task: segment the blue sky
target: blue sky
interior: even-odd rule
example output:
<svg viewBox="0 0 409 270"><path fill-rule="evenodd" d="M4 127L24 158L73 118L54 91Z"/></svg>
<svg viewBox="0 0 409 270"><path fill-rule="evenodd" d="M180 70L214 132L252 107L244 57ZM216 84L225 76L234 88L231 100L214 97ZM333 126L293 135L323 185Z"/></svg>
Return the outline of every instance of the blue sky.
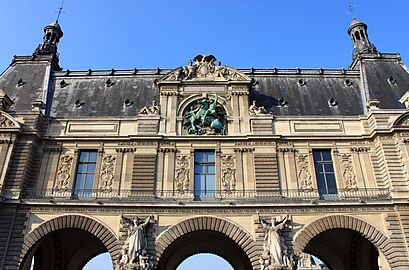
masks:
<svg viewBox="0 0 409 270"><path fill-rule="evenodd" d="M157 68L174 68L185 64L197 54L214 54L223 64L238 68L254 67L265 68L273 67L282 68L346 68L351 62L352 43L346 32L352 16L347 14L348 0L283 0L279 1L267 0L250 1L232 0L208 0L204 1L182 0L177 1L107 0L65 0L65 12L59 21L65 34L60 43L60 63L63 68L74 70L100 69ZM0 69L4 70L10 63L13 55L30 55L41 41L44 26L55 20L60 0L26 0L10 1L2 0L0 4L2 13L0 17L2 42L0 48ZM409 26L409 0L357 0L352 2L356 7L355 16L368 24L369 37L381 52L400 52L404 61L409 61L409 52L407 27Z"/></svg>
<svg viewBox="0 0 409 270"><path fill-rule="evenodd" d="M226 65L238 68L297 68L347 68L351 62L352 42L346 32L352 19L353 14L347 14L348 0L247 0L180 0L176 1L110 0L64 0L65 13L60 17L60 24L64 32L59 48L60 64L64 69L77 70L97 69L166 68L175 68L185 64L197 54L213 54ZM31 55L42 39L44 26L55 20L61 0L0 0L0 15L0 72L6 69L14 55ZM407 28L409 24L409 0L356 0L351 2L356 7L354 15L368 25L369 38L380 52L400 52L404 62L409 63L409 37ZM207 256L204 263L199 259L195 260L205 268L195 267L196 270L207 269L211 260ZM100 264L110 267L102 258L102 263L92 266L87 270L104 270ZM221 266L212 270L225 270L229 269Z"/></svg>

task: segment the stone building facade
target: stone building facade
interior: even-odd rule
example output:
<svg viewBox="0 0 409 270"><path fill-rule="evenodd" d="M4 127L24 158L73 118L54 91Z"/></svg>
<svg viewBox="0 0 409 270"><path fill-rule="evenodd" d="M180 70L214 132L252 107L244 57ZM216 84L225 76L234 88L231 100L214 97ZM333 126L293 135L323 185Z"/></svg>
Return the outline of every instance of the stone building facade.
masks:
<svg viewBox="0 0 409 270"><path fill-rule="evenodd" d="M214 253L224 258L237 270L260 269L295 269L303 252L317 256L331 269L409 269L409 192L408 178L409 150L409 73L398 54L380 53L368 39L367 25L355 19L347 30L354 44L353 61L348 69L237 69L223 65L212 55L198 55L184 66L174 69L92 70L78 71L62 70L59 65L58 43L63 34L58 22L46 26L43 41L31 56L16 56L0 78L0 269L40 269L82 269L85 263L100 253L109 252L115 269L150 269L173 270L187 257L202 252Z"/></svg>

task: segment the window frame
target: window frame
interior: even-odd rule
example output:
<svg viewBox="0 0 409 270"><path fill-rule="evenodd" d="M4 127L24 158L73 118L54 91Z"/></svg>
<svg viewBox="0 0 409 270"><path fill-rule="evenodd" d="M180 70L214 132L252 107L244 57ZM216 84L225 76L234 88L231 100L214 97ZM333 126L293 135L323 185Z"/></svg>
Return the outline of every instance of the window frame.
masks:
<svg viewBox="0 0 409 270"><path fill-rule="evenodd" d="M204 149L194 150L194 157L193 172L194 170L193 177L194 175L193 184L193 191L195 200L211 199L216 197L216 189L217 191L216 184L216 155L215 150ZM204 154L204 160L197 160L197 154L202 153ZM213 161L208 161L207 158L209 153L211 153L213 157ZM203 166L202 172L198 171L196 166ZM211 183L215 187L211 189L207 187L211 180ZM198 184L197 176L201 176L203 177ZM210 170L210 173L208 169L212 167L214 168ZM202 185L204 185L204 189L202 189ZM200 184L200 187L197 186Z"/></svg>
<svg viewBox="0 0 409 270"><path fill-rule="evenodd" d="M78 151L78 156L76 164L75 177L73 182L72 195L73 199L84 199L91 198L95 188L96 180L95 175L96 177L97 171L98 159L99 155L98 154L98 150L94 149L82 149ZM85 153L89 153L85 162L81 160L81 155ZM88 165L94 165L94 170L88 170ZM88 185L91 184L92 188L83 188ZM90 160L93 153L94 155L94 160ZM92 176L92 180L89 180L88 176ZM85 170L81 170L81 167L84 167ZM79 184L78 185L79 181L84 181ZM78 189L77 186L79 185L81 186ZM87 182L90 181L91 183Z"/></svg>
<svg viewBox="0 0 409 270"><path fill-rule="evenodd" d="M336 174L335 170L334 161L331 149L314 149L312 152L314 165L314 169L317 186L317 189L319 194L319 198L325 200L332 200L338 198L338 188ZM316 158L319 153L319 159Z"/></svg>

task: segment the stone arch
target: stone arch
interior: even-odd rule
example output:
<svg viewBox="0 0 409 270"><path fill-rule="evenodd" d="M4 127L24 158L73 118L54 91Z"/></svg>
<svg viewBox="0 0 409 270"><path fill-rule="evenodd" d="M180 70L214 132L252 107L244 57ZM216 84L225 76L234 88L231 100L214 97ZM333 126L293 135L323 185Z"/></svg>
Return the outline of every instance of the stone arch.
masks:
<svg viewBox="0 0 409 270"><path fill-rule="evenodd" d="M398 117L397 118L392 124L391 127L407 127L409 124L409 112L405 112Z"/></svg>
<svg viewBox="0 0 409 270"><path fill-rule="evenodd" d="M383 253L390 266L392 266L391 262L393 254L391 249L387 249L391 242L389 238L377 228L362 220L354 217L341 215L333 215L321 218L307 225L295 234L293 241L293 248L295 256L300 256L307 244L316 236L328 230L335 229L349 229L359 233Z"/></svg>
<svg viewBox="0 0 409 270"><path fill-rule="evenodd" d="M196 217L185 220L167 229L159 235L156 241L156 248L157 258L160 258L164 251L177 239L189 233L197 231L212 231L224 234L239 246L247 256L251 263L256 262L258 253L254 252L255 248L255 241L251 235L242 228L231 222L217 217L209 216L199 216L201 217Z"/></svg>
<svg viewBox="0 0 409 270"><path fill-rule="evenodd" d="M91 218L85 216L77 215L65 215L47 221L43 223L38 227L33 230L26 235L24 241L21 254L20 255L20 264L22 265L27 256L30 252L41 239L45 236L55 231L63 229L78 229L83 230L90 233L100 240L106 248L110 254L113 261L116 252L118 247L117 242L117 238L113 232L108 228L99 222Z"/></svg>
<svg viewBox="0 0 409 270"><path fill-rule="evenodd" d="M180 103L177 110L177 114L178 116L182 116L187 107L188 106L193 102L202 98L203 98L203 95L199 94L193 94L188 97L180 102ZM233 112L233 110L226 98L222 96L219 96L218 99L218 104L220 104L224 109L228 117L232 116Z"/></svg>
<svg viewBox="0 0 409 270"><path fill-rule="evenodd" d="M15 118L14 118L9 114L3 111L0 111L0 128L13 129L19 130L20 129L20 125Z"/></svg>

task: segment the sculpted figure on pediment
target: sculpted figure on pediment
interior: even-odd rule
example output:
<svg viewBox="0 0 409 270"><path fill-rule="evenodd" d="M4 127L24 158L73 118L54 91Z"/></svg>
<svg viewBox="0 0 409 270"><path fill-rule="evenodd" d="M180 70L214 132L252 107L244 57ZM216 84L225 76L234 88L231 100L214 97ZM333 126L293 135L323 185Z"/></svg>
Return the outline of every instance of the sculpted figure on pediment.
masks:
<svg viewBox="0 0 409 270"><path fill-rule="evenodd" d="M224 81L228 80L243 81L250 80L246 76L234 69L222 65L220 61L216 61L216 58L212 55L197 55L193 60L189 60L188 65L180 68L167 75L163 80L168 81L177 81L202 80L220 80Z"/></svg>

